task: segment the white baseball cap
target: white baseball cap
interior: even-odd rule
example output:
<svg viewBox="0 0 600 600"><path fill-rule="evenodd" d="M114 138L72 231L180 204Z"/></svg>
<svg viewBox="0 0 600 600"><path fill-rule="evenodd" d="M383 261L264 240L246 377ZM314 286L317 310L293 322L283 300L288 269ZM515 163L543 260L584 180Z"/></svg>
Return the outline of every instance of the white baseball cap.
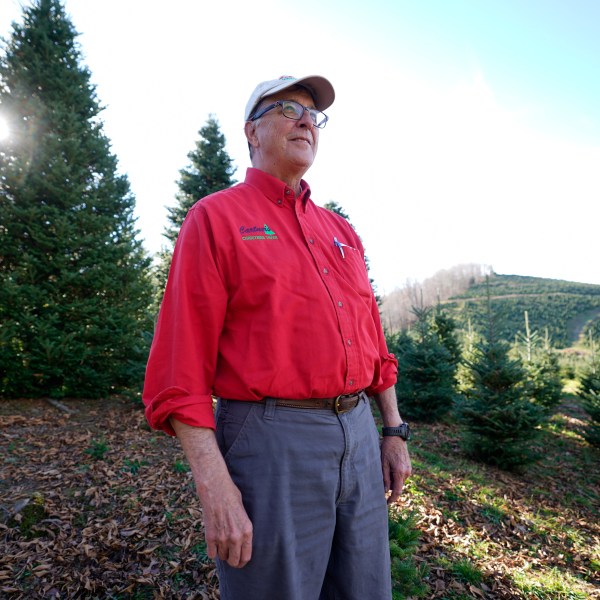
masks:
<svg viewBox="0 0 600 600"><path fill-rule="evenodd" d="M316 108L322 111L331 106L335 98L335 93L332 85L325 77L313 75L301 78L296 78L292 76L282 76L277 79L266 81L258 84L251 96L246 106L245 115L245 119L247 122L254 112L256 107L263 98L293 86L297 85L306 88L308 92L312 95Z"/></svg>

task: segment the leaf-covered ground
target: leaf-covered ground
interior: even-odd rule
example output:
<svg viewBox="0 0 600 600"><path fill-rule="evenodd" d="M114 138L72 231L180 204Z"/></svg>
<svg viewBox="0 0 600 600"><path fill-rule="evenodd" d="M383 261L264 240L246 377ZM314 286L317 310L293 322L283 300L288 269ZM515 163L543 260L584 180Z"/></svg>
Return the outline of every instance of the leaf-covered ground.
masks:
<svg viewBox="0 0 600 600"><path fill-rule="evenodd" d="M64 401L62 405L77 412L70 414L41 400L0 401L0 598L104 598L137 599L155 598L218 599L215 565L206 557L202 529L202 514L195 497L191 477L176 439L149 430L139 407L121 399L102 401ZM453 600L480 598L584 599L600 597L600 452L586 444L580 435L584 417L574 404L563 406L541 436L539 461L520 474L510 474L468 461L460 454L457 429L452 425L417 425L412 447L414 474L399 510L416 513L421 536L415 562L426 567L428 592L420 597Z"/></svg>

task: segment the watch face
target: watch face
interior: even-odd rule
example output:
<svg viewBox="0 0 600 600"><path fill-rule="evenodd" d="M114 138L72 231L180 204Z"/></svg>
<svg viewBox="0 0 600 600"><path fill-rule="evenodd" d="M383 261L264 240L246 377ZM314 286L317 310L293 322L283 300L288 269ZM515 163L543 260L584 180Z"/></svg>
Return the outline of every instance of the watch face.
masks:
<svg viewBox="0 0 600 600"><path fill-rule="evenodd" d="M403 423L400 427L401 433L400 438L401 436L404 440L408 440L410 436L410 429L408 425L409 424Z"/></svg>

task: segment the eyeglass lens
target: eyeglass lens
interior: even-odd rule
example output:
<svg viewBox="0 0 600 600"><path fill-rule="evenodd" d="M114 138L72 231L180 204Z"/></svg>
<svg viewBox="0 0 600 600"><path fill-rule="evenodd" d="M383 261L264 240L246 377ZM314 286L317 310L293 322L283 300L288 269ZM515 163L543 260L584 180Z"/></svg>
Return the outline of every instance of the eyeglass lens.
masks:
<svg viewBox="0 0 600 600"><path fill-rule="evenodd" d="M288 118L296 120L300 120L304 114L305 108L303 105L294 101L282 101L281 103L283 115ZM307 109L310 117L316 127L323 127L327 121L327 115L316 109Z"/></svg>

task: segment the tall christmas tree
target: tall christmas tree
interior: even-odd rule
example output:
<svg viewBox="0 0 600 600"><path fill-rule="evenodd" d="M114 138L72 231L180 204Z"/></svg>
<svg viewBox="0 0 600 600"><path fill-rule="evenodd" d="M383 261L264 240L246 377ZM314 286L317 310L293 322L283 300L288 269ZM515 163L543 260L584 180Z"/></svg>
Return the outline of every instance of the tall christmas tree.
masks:
<svg viewBox="0 0 600 600"><path fill-rule="evenodd" d="M188 155L190 166L180 170L179 190L176 196L177 204L168 209L168 218L171 224L166 230L165 235L170 242L174 244L180 227L188 211L195 202L208 195L231 186L237 182L232 178L235 171L232 160L225 149L226 142L225 137L220 130L218 121L212 114L199 132L199 137L194 149Z"/></svg>
<svg viewBox="0 0 600 600"><path fill-rule="evenodd" d="M157 273L158 285L159 289L157 303L160 303L168 275L173 249L181 226L189 209L200 199L208 195L231 186L236 182L233 176L236 170L230 157L225 149L226 142L225 137L220 130L218 122L212 114L199 132L199 139L196 143L195 148L187 155L190 162L189 166L180 171L179 190L176 196L176 205L168 208L168 218L170 225L165 228L164 236L168 239L169 245L160 251Z"/></svg>
<svg viewBox="0 0 600 600"><path fill-rule="evenodd" d="M0 396L98 397L141 382L146 354L143 333L151 328L148 323L151 288L148 277L149 261L136 237L133 199L126 176L117 175L117 164L99 117L101 110L88 69L82 65L76 32L60 0L36 0L23 13L23 24L15 24L0 60L0 112L9 123L10 134L0 145Z"/></svg>

